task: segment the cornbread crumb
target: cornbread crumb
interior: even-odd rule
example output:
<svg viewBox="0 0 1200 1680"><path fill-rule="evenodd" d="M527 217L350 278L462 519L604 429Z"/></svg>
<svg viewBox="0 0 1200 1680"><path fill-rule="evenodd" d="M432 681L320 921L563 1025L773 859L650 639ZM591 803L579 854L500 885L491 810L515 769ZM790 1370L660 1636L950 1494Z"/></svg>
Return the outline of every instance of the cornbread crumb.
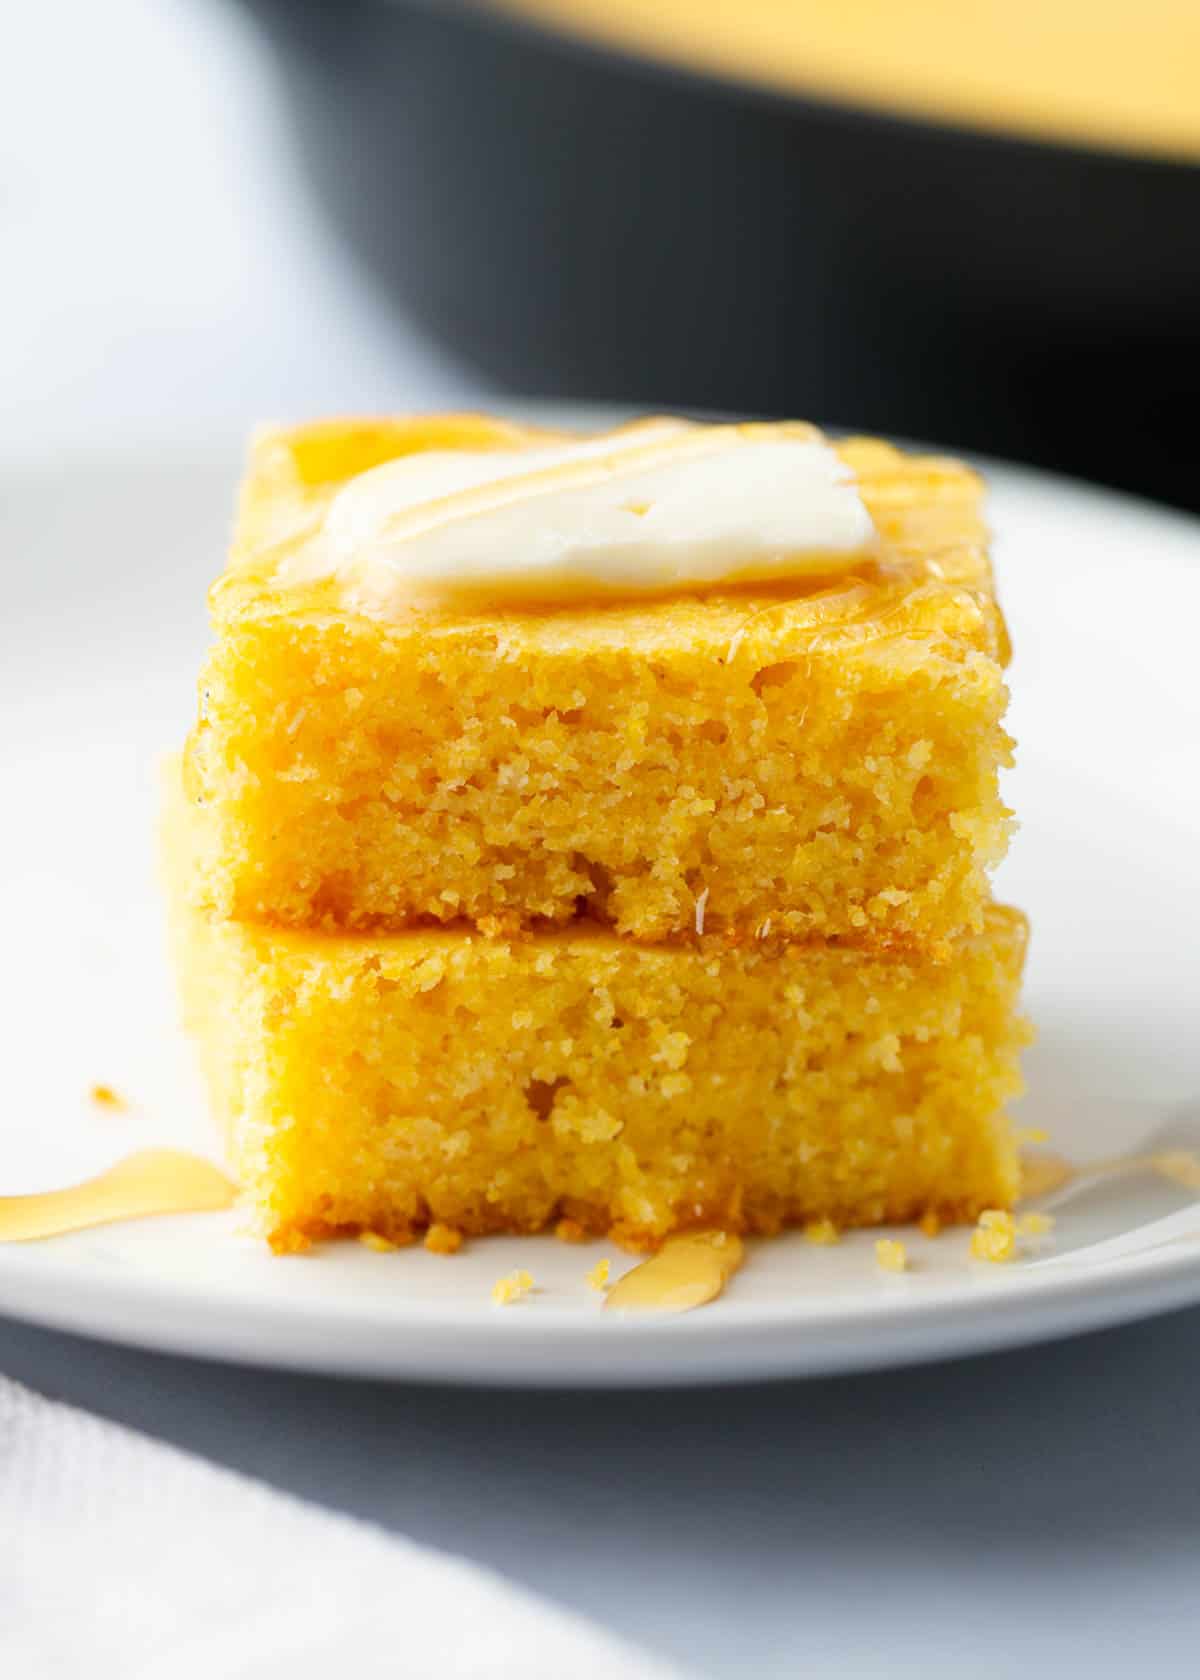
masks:
<svg viewBox="0 0 1200 1680"><path fill-rule="evenodd" d="M372 1230L365 1230L359 1233L358 1238L361 1245L377 1253L393 1252L397 1250L398 1245L380 1233Z"/></svg>
<svg viewBox="0 0 1200 1680"><path fill-rule="evenodd" d="M826 1217L810 1220L804 1224L803 1232L805 1239L812 1244L820 1246L828 1246L838 1243L841 1239L841 1233L832 1220Z"/></svg>
<svg viewBox="0 0 1200 1680"><path fill-rule="evenodd" d="M89 1093L90 1099L96 1106L118 1111L124 1111L129 1107L126 1100L115 1088L101 1082L91 1085Z"/></svg>
<svg viewBox="0 0 1200 1680"><path fill-rule="evenodd" d="M1020 1148L1029 1145L1041 1145L1049 1142L1049 1132L1043 1127L1025 1127L1023 1128L1014 1128L1014 1140Z"/></svg>
<svg viewBox="0 0 1200 1680"><path fill-rule="evenodd" d="M1052 1233L1055 1222L1052 1216L1044 1213L1032 1212L1019 1217L1016 1229L1019 1237L1042 1237Z"/></svg>
<svg viewBox="0 0 1200 1680"><path fill-rule="evenodd" d="M498 1279L492 1290L492 1301L498 1305L508 1305L517 1302L529 1293L534 1287L532 1276L527 1270L519 1269Z"/></svg>
<svg viewBox="0 0 1200 1680"><path fill-rule="evenodd" d="M424 1240L424 1247L430 1253L442 1255L453 1255L461 1249L463 1242L463 1232L459 1229L446 1223L434 1222L427 1230Z"/></svg>
<svg viewBox="0 0 1200 1680"><path fill-rule="evenodd" d="M555 1236L562 1242L574 1244L580 1243L585 1240L587 1234L585 1228L577 1219L565 1217L558 1221L555 1227Z"/></svg>
<svg viewBox="0 0 1200 1680"><path fill-rule="evenodd" d="M932 1240L940 1235L942 1228L942 1221L935 1210L927 1209L922 1215L919 1222L919 1228L925 1237Z"/></svg>
<svg viewBox="0 0 1200 1680"><path fill-rule="evenodd" d="M905 1245L897 1240L882 1238L875 1242L875 1254L878 1265L884 1270L893 1273L905 1272L908 1263Z"/></svg>
<svg viewBox="0 0 1200 1680"><path fill-rule="evenodd" d="M592 1289L602 1292L608 1285L611 1266L608 1258L603 1258L586 1274L586 1281Z"/></svg>
<svg viewBox="0 0 1200 1680"><path fill-rule="evenodd" d="M971 1258L992 1263L1006 1263L1012 1259L1016 1250L1016 1223L1011 1213L996 1208L983 1211L972 1235L970 1248Z"/></svg>
<svg viewBox="0 0 1200 1680"><path fill-rule="evenodd" d="M268 1233L267 1239L272 1252L277 1256L292 1256L305 1253L312 1248L313 1239L308 1233L294 1226L289 1227L277 1227Z"/></svg>

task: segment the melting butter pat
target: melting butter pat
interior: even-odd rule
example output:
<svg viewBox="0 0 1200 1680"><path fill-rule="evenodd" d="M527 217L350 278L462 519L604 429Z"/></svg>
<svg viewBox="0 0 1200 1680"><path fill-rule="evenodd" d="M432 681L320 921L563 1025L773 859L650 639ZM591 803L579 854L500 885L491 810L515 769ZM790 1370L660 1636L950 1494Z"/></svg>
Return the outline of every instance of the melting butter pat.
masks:
<svg viewBox="0 0 1200 1680"><path fill-rule="evenodd" d="M352 478L334 499L320 531L280 565L279 583L339 578L358 604L377 610L423 601L570 603L574 599L692 591L725 584L777 583L839 575L877 552L878 536L852 476L833 449L809 427L796 423L702 426L669 418L644 421L598 437L512 450L414 452Z"/></svg>

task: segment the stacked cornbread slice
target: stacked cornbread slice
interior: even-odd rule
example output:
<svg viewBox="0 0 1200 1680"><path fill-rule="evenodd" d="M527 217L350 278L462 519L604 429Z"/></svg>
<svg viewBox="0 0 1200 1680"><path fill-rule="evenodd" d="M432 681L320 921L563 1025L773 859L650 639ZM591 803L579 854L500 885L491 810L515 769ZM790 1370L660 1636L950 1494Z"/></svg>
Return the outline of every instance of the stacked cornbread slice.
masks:
<svg viewBox="0 0 1200 1680"><path fill-rule="evenodd" d="M229 566L211 595L217 637L201 680L200 715L172 789L167 852L184 996L244 1193L276 1247L355 1228L402 1238L433 1222L467 1232L539 1229L561 1218L644 1245L685 1224L764 1230L820 1216L846 1226L913 1217L966 1218L1014 1199L1018 1168L1002 1107L1018 1088L1023 918L990 902L986 872L1006 847L1003 623L994 599L977 480L965 467L857 439L829 446L807 426L708 428L661 420L587 442L471 416L270 430L255 440Z"/></svg>

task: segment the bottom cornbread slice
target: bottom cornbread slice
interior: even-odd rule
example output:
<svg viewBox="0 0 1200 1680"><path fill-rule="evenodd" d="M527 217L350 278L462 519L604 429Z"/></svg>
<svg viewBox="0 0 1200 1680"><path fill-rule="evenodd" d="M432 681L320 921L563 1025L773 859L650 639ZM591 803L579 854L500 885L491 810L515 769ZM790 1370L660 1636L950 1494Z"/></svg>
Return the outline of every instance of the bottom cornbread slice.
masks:
<svg viewBox="0 0 1200 1680"><path fill-rule="evenodd" d="M997 908L948 965L926 966L827 947L643 948L599 931L566 931L513 943L447 930L374 937L279 932L217 921L178 907L178 943L188 1020L200 1041L214 1105L227 1123L231 1158L248 1204L276 1248L343 1230L367 1229L399 1240L433 1220L467 1232L534 1231L563 1216L637 1247L682 1226L714 1224L757 1232L820 1216L844 1227L933 1214L949 1222L1013 1202L1019 1166L1002 1105L1019 1090L1018 1051L1028 1034L1015 1009L1026 933L1020 914Z"/></svg>

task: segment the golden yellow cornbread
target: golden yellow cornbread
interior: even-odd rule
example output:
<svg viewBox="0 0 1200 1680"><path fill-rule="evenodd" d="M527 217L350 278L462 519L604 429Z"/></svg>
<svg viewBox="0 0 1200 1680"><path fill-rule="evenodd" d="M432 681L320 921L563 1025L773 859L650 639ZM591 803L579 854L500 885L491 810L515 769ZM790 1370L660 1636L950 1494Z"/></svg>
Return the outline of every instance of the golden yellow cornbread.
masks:
<svg viewBox="0 0 1200 1680"><path fill-rule="evenodd" d="M689 1225L769 1232L786 1223L828 1218L837 1228L920 1217L962 1221L1013 1202L1019 1165L1003 1106L1020 1088L1017 1059L1027 1031L1016 1010L1026 924L1017 911L989 908L982 932L959 940L948 963L813 944L773 950L712 939L650 948L588 924L513 940L439 928L380 935L288 931L223 921L194 906L189 889L188 810L167 832L177 953L188 1022L200 1045L214 1107L227 1127L231 1163L259 1227L279 1249L338 1231L366 1231L395 1242L432 1223L460 1232L536 1231L562 1220L643 1247Z"/></svg>
<svg viewBox="0 0 1200 1680"><path fill-rule="evenodd" d="M992 587L977 477L962 465L856 438L837 445L883 538L883 557L831 582L566 608L470 610L426 605L381 615L349 600L337 581L281 583L276 570L317 531L335 493L358 474L413 450L507 448L546 443L547 435L475 415L265 430L253 445L229 566L210 597L216 637L202 677L199 716L186 750L185 784L198 824L194 901L219 917L301 928L384 931L465 921L498 936L588 918L642 942L717 934L729 940L820 940L948 957L952 940L984 927L988 869L1004 852L1010 823L996 780L1011 751L1004 729L1006 636Z"/></svg>

